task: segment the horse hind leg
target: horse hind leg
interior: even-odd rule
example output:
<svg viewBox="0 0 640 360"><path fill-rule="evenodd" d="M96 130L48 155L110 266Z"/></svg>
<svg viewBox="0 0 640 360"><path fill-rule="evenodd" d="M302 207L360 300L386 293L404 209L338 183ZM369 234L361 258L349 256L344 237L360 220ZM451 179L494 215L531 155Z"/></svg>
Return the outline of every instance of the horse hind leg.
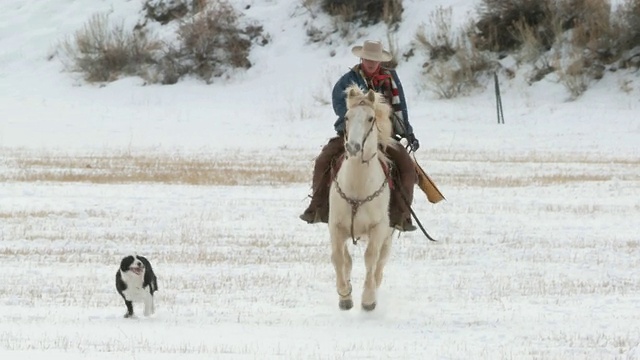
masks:
<svg viewBox="0 0 640 360"><path fill-rule="evenodd" d="M336 287L339 298L339 308L342 310L350 310L353 306L352 294L352 289L349 276L350 276L351 266L351 257L348 252L345 240L340 241L334 238L332 241L332 254L331 256L336 274Z"/></svg>

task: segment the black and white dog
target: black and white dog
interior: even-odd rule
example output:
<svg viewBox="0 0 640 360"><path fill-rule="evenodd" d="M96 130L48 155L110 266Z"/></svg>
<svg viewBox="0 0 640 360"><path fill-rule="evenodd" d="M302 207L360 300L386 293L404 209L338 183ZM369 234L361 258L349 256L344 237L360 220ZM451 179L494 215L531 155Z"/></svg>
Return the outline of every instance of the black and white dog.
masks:
<svg viewBox="0 0 640 360"><path fill-rule="evenodd" d="M123 258L116 274L116 288L118 292L124 299L127 311L124 317L127 318L134 316L133 306L132 302L144 302L144 315L149 316L155 312L154 299L154 292L158 290L157 280L150 263L145 257L137 255L130 255Z"/></svg>

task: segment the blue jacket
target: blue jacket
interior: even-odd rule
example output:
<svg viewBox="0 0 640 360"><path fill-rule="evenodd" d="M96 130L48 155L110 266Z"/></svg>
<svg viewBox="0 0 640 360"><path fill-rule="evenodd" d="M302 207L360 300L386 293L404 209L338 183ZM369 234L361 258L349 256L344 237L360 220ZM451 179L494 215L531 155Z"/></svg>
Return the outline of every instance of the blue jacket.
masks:
<svg viewBox="0 0 640 360"><path fill-rule="evenodd" d="M339 117L334 124L335 131L340 134L344 132L344 116L347 110L346 106L345 89L355 82L363 91L367 91L368 87L365 79L356 70L352 69L341 77L334 86L332 93L332 100L334 112ZM395 70L389 69L398 89L400 101L400 108L403 115L402 124L398 124L399 120L395 115L392 115L394 123L394 130L396 134L401 137L406 137L414 132L409 122L407 108L403 88ZM381 91L381 89L373 89L377 91Z"/></svg>

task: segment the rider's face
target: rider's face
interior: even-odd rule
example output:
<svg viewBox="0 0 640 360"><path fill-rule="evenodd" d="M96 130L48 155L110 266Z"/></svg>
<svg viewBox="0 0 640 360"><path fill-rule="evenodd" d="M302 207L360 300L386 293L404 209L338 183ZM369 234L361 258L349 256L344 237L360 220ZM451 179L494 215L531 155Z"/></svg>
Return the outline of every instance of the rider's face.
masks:
<svg viewBox="0 0 640 360"><path fill-rule="evenodd" d="M380 66L380 62L366 59L361 59L362 66L365 72L370 74L375 72L378 68Z"/></svg>

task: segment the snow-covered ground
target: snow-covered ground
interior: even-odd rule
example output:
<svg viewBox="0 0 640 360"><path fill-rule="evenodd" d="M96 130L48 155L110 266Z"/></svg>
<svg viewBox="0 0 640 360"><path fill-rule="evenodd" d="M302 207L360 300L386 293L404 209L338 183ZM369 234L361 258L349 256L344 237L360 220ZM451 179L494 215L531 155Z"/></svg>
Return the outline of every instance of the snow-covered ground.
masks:
<svg viewBox="0 0 640 360"><path fill-rule="evenodd" d="M321 14L314 18L297 0L243 0L233 4L241 8L251 4L245 15L262 23L272 42L252 52L252 69L209 85L190 79L171 86L147 85L133 77L100 86L83 84L76 75L65 73L54 49L57 43L80 28L95 11L110 11L113 18L135 23L141 7L140 1L0 1L0 326L0 358L11 359L201 359L640 359L640 166L639 74L624 72L609 73L575 102L552 76L529 87L520 73L514 80L500 79L506 125L497 125L493 88L460 99L438 100L422 88L418 57L398 66L407 93L411 121L422 146L415 156L448 198L435 206L417 193L414 209L438 243L428 242L418 231L396 238L375 312L339 311L326 226L305 224L297 218L306 206L313 159L333 132L332 108L318 100L328 100L332 83L356 61L349 49L356 43L309 44L304 31L311 21L317 27L330 26ZM190 182L134 181L54 182L76 172L90 174L98 161L125 167L128 157L166 164L172 159L222 163L238 160L240 169L266 168L267 179L277 170L293 174L290 181L239 181L240 185ZM115 290L114 277L120 259L132 251L149 257L159 277L156 316L124 320L124 304ZM404 1L406 18L396 35L400 48L407 47L420 23L437 5L453 5L455 20L462 23L474 6L469 1ZM358 304L364 276L363 246L349 246L354 256L354 301ZM357 44L365 38L387 39L383 27L361 29ZM233 165L222 169L233 176Z"/></svg>

